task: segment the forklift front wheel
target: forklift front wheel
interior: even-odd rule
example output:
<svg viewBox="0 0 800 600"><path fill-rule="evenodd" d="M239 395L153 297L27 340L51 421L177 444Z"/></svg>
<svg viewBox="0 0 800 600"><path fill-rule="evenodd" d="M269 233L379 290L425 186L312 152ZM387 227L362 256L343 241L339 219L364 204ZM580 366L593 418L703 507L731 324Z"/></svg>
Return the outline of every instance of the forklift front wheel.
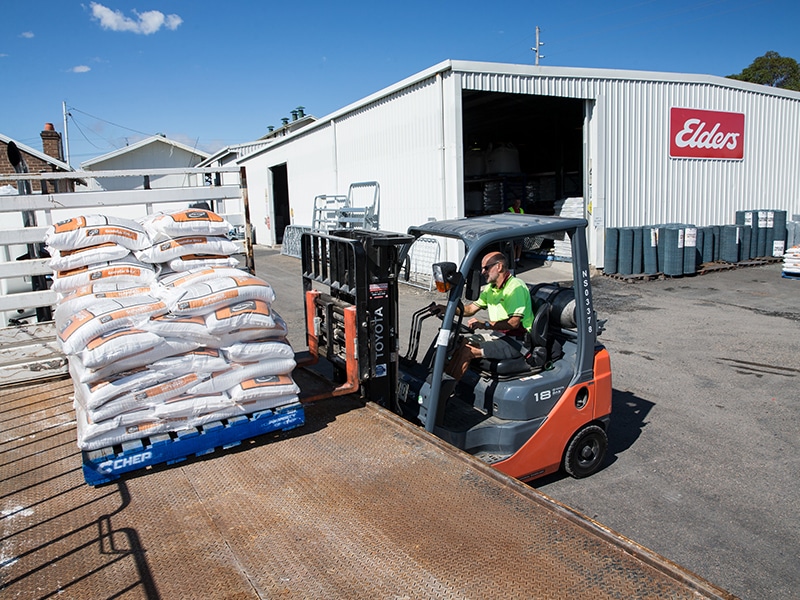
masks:
<svg viewBox="0 0 800 600"><path fill-rule="evenodd" d="M608 445L608 438L603 428L597 425L589 425L578 431L567 446L564 458L564 469L571 477L580 478L586 477L596 472L602 464Z"/></svg>

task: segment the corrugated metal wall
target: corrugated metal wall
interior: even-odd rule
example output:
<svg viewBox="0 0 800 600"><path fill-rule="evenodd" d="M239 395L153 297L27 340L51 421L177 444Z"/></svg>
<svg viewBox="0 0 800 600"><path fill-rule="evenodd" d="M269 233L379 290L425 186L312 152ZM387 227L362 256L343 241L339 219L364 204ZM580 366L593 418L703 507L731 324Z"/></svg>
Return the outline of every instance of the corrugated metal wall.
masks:
<svg viewBox="0 0 800 600"><path fill-rule="evenodd" d="M733 223L737 209L771 208L797 211L800 194L800 173L797 168L800 149L800 101L711 85L636 81L632 82L605 81L598 92L603 99L600 125L605 133L599 159L605 166L606 226L631 226L671 222L693 223L699 226ZM673 106L745 114L744 157L742 161L726 160L677 159L669 157L669 112Z"/></svg>
<svg viewBox="0 0 800 600"><path fill-rule="evenodd" d="M699 226L734 222L736 210L772 207L797 212L800 195L800 100L747 90L707 82L646 80L641 78L596 78L550 74L526 74L467 72L461 74L462 87L473 90L591 99L597 101L594 126L598 137L598 156L591 157L597 183L598 168L602 170L600 189L595 182L594 196L604 199L606 226L631 226L672 222L694 223ZM745 113L745 155L742 161L720 160L674 159L669 157L669 114L672 107Z"/></svg>
<svg viewBox="0 0 800 600"><path fill-rule="evenodd" d="M412 224L444 216L442 77L435 76L319 125L244 162L255 177L278 164L287 164L289 180L289 196L296 226L312 224L314 197L321 194L346 194L351 183L367 181L378 181L381 193L380 224L382 229L404 231ZM256 195L251 203L252 221L261 228L270 208L270 182L265 180L266 191L265 204ZM271 234L265 230L259 239L271 240ZM256 180L256 189L262 184Z"/></svg>
<svg viewBox="0 0 800 600"><path fill-rule="evenodd" d="M776 208L798 214L800 194L800 100L789 94L775 95L751 85L718 81L715 77L538 67L448 61L342 111L247 161L248 170L267 171L271 165L288 164L290 200L296 224L311 224L314 195L346 192L351 182L377 180L381 187L381 227L402 232L412 223L463 215L463 156L460 99L461 89L585 99L590 116L585 134L587 159L593 174L583 174L594 210L590 243L592 264L602 266L602 240L604 228L678 222L700 225L734 223L736 209ZM669 116L671 107L745 113L745 153L742 161L669 158ZM250 193L254 221L259 227L260 195Z"/></svg>
<svg viewBox="0 0 800 600"><path fill-rule="evenodd" d="M381 189L381 228L404 232L409 225L425 221L430 217L443 218L442 176L442 153L443 141L440 78L433 77L364 107L336 121L336 158L338 170L337 178L341 189L346 190L350 182L377 179Z"/></svg>

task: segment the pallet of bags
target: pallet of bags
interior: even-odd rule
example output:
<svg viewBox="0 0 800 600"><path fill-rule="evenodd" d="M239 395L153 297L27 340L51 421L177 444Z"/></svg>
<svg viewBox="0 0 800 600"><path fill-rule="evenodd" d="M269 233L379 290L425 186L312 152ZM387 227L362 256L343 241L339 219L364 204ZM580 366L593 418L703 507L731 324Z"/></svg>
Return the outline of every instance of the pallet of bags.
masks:
<svg viewBox="0 0 800 600"><path fill-rule="evenodd" d="M783 256L783 261L782 276L786 278L795 279L800 279L800 245L795 245L797 246L790 247Z"/></svg>
<svg viewBox="0 0 800 600"><path fill-rule="evenodd" d="M191 209L170 214L156 214L139 222L90 214L52 226L46 236L54 272L54 288L60 294L55 314L58 337L68 358L74 386L79 448L107 455L112 447L162 436L177 441L205 427L254 415L285 413L274 422L287 429L287 416L295 406L289 426L296 427L304 422L292 373L295 365L293 350L286 340L286 324L273 309L274 292L266 281L235 268L237 246L222 236L230 228L226 221L211 211ZM105 462L102 468L84 456L84 473L92 483L112 476ZM246 436L269 430L273 425L261 417L257 427L240 428L237 435ZM154 463L142 458L122 461L122 470L112 469L115 474ZM183 451L172 446L169 453L173 459ZM211 435L205 443L224 440ZM230 446L232 431L223 438Z"/></svg>

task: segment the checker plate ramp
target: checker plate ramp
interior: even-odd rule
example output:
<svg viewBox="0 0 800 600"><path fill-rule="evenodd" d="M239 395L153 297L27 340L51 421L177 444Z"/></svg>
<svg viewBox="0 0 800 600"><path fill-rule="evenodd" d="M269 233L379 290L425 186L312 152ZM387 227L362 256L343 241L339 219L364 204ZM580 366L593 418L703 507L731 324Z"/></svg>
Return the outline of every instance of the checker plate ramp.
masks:
<svg viewBox="0 0 800 600"><path fill-rule="evenodd" d="M226 452L132 473L99 488L84 483L70 397L71 381L61 380L4 389L0 397L0 595L4 598L260 598L626 598L732 598L728 593L444 444L376 406L346 397L306 406L306 424L297 430L264 434Z"/></svg>

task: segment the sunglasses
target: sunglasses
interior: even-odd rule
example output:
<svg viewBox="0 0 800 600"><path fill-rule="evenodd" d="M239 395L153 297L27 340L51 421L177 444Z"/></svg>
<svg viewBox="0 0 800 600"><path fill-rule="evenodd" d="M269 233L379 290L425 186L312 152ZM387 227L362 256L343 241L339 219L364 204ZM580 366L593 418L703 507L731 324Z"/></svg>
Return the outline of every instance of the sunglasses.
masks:
<svg viewBox="0 0 800 600"><path fill-rule="evenodd" d="M494 266L500 263L497 261L482 267L481 270L481 272L487 272Z"/></svg>

